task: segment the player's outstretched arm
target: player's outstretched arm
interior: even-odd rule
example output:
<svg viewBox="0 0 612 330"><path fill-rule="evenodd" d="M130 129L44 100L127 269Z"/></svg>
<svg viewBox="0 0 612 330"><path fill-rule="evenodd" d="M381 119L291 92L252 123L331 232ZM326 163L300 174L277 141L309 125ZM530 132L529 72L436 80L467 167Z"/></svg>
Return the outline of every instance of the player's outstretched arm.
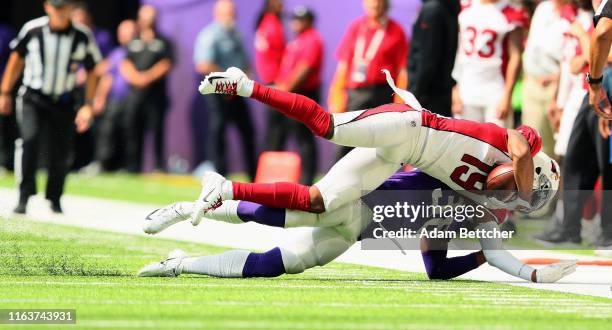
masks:
<svg viewBox="0 0 612 330"><path fill-rule="evenodd" d="M576 260L566 260L559 263L542 268L536 270L532 267L524 263L502 247L502 242L501 238L494 239L492 238L481 238L480 241L486 261L491 265L503 271L508 274L521 278L527 281L542 283L550 283L555 282L564 277L574 272L576 268ZM478 225L475 229L483 229L489 231L496 230L497 226L494 222L487 222Z"/></svg>
<svg viewBox="0 0 612 330"><path fill-rule="evenodd" d="M432 239L422 238L420 242L421 253L428 278L434 280L448 280L462 275L472 270L477 268L485 262L484 255L482 251L475 252L462 256L447 258L448 246L446 240L440 239Z"/></svg>

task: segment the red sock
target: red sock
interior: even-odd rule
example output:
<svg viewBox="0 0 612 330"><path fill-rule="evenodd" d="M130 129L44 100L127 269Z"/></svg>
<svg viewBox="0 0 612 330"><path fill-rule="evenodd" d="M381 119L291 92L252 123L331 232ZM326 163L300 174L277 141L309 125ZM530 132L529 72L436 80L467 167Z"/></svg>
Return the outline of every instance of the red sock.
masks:
<svg viewBox="0 0 612 330"><path fill-rule="evenodd" d="M276 208L281 208L305 211L310 211L310 202L309 187L299 184L283 182L267 184L261 183L246 183L232 182L233 190L233 199L253 202Z"/></svg>
<svg viewBox="0 0 612 330"><path fill-rule="evenodd" d="M329 129L331 118L331 114L325 111L321 106L311 99L298 94L280 91L255 82L252 95L251 97L276 109L288 117L301 122L307 126L312 132L318 136L325 137Z"/></svg>

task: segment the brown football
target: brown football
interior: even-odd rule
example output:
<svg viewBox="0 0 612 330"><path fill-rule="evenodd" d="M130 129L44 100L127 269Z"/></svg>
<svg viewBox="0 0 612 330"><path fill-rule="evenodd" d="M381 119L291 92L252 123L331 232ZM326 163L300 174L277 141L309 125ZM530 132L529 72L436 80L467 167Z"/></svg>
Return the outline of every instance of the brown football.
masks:
<svg viewBox="0 0 612 330"><path fill-rule="evenodd" d="M512 164L504 164L496 167L490 172L487 178L486 183L485 189L491 194L500 200L504 201L512 199L516 195L517 189L514 173L513 169Z"/></svg>

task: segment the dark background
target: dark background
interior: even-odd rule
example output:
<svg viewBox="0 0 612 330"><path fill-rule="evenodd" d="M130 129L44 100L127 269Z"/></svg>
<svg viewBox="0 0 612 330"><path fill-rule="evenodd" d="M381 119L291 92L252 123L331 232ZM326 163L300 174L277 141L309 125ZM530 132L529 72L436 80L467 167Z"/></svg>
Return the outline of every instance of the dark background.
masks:
<svg viewBox="0 0 612 330"><path fill-rule="evenodd" d="M106 0L102 1L96 0L81 1L86 3L93 17L96 26L113 32L121 20L128 18L135 18L138 8L140 4L140 0ZM34 18L39 17L44 15L43 4L45 0L3 0L0 12L0 23L4 23L10 25L17 32L25 22Z"/></svg>

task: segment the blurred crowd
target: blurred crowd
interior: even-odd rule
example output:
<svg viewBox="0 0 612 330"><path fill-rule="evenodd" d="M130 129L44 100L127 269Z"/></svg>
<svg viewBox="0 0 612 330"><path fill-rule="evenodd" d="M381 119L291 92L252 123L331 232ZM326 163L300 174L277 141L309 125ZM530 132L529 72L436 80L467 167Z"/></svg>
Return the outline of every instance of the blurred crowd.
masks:
<svg viewBox="0 0 612 330"><path fill-rule="evenodd" d="M254 54L249 54L236 24L236 3L231 0L217 0L214 5L213 21L205 25L194 41L193 67L198 77L235 66L264 83L286 91L296 92L328 105L329 111L340 112L369 108L394 101L393 94L380 70L388 69L400 88L411 90L425 108L442 115L496 123L509 129L524 123L538 129L543 139L542 150L563 162L565 190L592 190L601 174L604 188L610 188L609 122L599 119L589 109L585 79L588 66L589 35L593 30L593 12L601 0L424 0L410 34L388 14L393 3L389 0L362 0L363 15L355 18L346 28L338 45L325 45L317 26L317 13L305 6L284 9L283 0L264 0L255 24ZM141 6L136 19L120 22L115 39L106 31L96 27L85 4L77 4L72 11L72 21L90 28L104 58L94 70L100 78L93 102L95 120L92 129L77 138L72 159L74 168L93 173L121 170L139 173L142 169L143 142L149 131L154 135L154 166L157 171L166 171L167 162L164 146L165 125L169 102L166 80L174 64L172 41L160 34L156 26L157 10L149 5ZM202 165L225 175L228 170L226 130L231 123L237 128L244 167L251 180L256 176L258 152L287 149L289 138L293 137L302 161L302 183L312 183L317 173L318 157L317 143L307 128L269 109L260 115L265 116L264 145L257 145L255 127L248 103L241 97L210 95L203 98L207 121L196 125L206 126L206 141L196 153L206 155ZM575 205L557 205L557 225L541 239L557 242L579 242L582 210L589 196L578 194L572 198ZM13 114L0 119L0 168L13 169L13 141L19 136ZM336 70L329 90L322 91L323 47L335 48ZM3 25L0 29L0 68L11 51L8 43L15 35ZM602 212L607 219L610 203L602 202ZM349 150L343 148L337 152L339 158ZM78 77L78 84L84 85L84 77Z"/></svg>

